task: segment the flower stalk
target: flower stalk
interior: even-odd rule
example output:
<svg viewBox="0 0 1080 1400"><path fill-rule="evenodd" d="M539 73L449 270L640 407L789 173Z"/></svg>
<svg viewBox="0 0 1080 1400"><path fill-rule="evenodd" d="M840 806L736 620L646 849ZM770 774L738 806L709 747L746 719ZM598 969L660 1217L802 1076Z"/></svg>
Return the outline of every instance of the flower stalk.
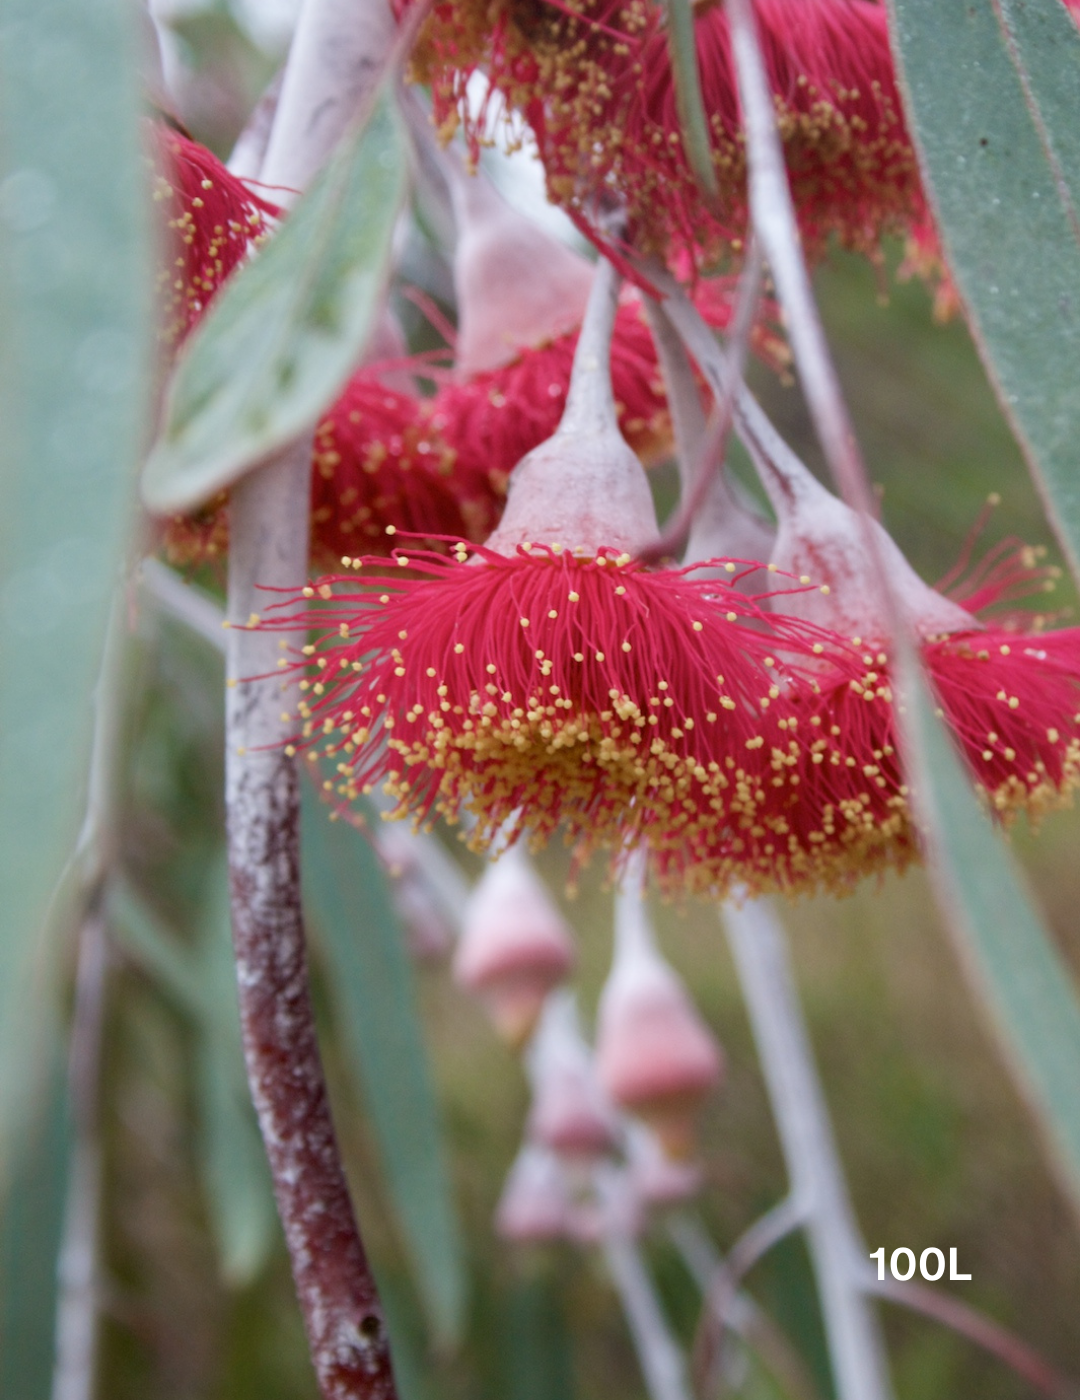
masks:
<svg viewBox="0 0 1080 1400"><path fill-rule="evenodd" d="M808 1245L818 1285L838 1400L889 1400L893 1394L877 1318L862 1286L868 1255L857 1226L788 959L782 927L765 902L757 901L740 906L730 903L723 907L722 917L743 990L789 1174L793 1206L804 1217Z"/></svg>

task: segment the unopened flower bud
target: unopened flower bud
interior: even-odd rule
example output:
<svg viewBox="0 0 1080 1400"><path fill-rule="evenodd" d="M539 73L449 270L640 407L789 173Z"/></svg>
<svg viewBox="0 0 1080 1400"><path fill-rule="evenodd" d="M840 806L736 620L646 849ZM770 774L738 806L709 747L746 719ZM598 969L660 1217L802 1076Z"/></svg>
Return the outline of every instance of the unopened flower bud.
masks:
<svg viewBox="0 0 1080 1400"><path fill-rule="evenodd" d="M644 1119L654 1129L666 1150L675 1157L686 1157L693 1143L693 1119L704 1098L717 1087L722 1075L722 1051L695 1008L682 981L659 952L642 897L642 864L636 856L616 902L616 945L614 962L601 996L598 1014L597 1064L600 1080L617 1104Z"/></svg>
<svg viewBox="0 0 1080 1400"><path fill-rule="evenodd" d="M512 1045L521 1046L532 1031L548 992L565 978L573 962L574 950L569 929L521 847L514 845L486 869L464 910L462 934L454 960L455 979L482 999L498 1030Z"/></svg>
<svg viewBox="0 0 1080 1400"><path fill-rule="evenodd" d="M561 989L548 996L529 1054L529 1066L533 1089L533 1103L527 1126L528 1138L570 1159L587 1160L610 1153L618 1143L618 1128L613 1107L597 1081L590 1050L581 1033L573 992Z"/></svg>
<svg viewBox="0 0 1080 1400"><path fill-rule="evenodd" d="M505 1239L521 1243L548 1241L564 1237L572 1231L573 1203L570 1180L565 1166L551 1149L527 1142L521 1149L510 1170L497 1206L495 1220L497 1232Z"/></svg>

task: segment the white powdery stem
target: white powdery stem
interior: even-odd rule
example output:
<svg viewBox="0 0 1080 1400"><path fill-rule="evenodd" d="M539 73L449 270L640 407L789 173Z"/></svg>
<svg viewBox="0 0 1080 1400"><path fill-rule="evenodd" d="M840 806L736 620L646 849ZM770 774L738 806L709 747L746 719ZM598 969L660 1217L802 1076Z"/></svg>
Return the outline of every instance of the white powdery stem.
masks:
<svg viewBox="0 0 1080 1400"><path fill-rule="evenodd" d="M596 1189L605 1215L605 1224L602 1247L609 1274L619 1296L651 1400L692 1400L687 1378L685 1360L669 1328L636 1240L619 1219L621 1212L618 1194L622 1186L622 1178L611 1169L603 1168L595 1172Z"/></svg>
<svg viewBox="0 0 1080 1400"><path fill-rule="evenodd" d="M807 1238L817 1280L838 1400L891 1400L892 1389L876 1315L861 1287L868 1255L857 1226L787 956L783 929L767 904L759 900L740 907L726 903L722 916L748 1009L791 1182L793 1200L805 1215Z"/></svg>
<svg viewBox="0 0 1080 1400"><path fill-rule="evenodd" d="M560 432L595 432L598 426L613 427L618 423L610 367L610 353L622 277L606 259L601 259L597 265L575 353L564 414L560 424Z"/></svg>
<svg viewBox="0 0 1080 1400"><path fill-rule="evenodd" d="M290 50L273 125L259 177L265 184L282 188L274 197L286 206L310 183L360 108L381 71L395 36L395 22L386 0L305 0Z"/></svg>

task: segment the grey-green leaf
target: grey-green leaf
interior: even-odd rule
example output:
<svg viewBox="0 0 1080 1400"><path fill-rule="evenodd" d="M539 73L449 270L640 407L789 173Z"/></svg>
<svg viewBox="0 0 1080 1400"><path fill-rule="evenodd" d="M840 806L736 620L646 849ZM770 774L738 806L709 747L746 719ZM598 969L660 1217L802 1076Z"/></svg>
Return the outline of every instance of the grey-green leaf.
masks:
<svg viewBox="0 0 1080 1400"><path fill-rule="evenodd" d="M168 393L164 426L144 470L143 499L153 512L164 514L188 510L208 499L274 451L310 429L356 367L375 316L387 277L393 229L406 190L407 162L405 134L390 91L386 87L364 127L346 139L313 186L259 252L232 279L180 355Z"/></svg>
<svg viewBox="0 0 1080 1400"><path fill-rule="evenodd" d="M397 1215L423 1303L438 1339L448 1343L460 1335L465 1301L465 1278L460 1231L447 1170L437 1103L430 1076L403 933L391 901L387 879L370 844L346 822L329 820L329 813L305 783L302 846L305 902L321 935L335 999L336 1016L358 1076L384 1166L385 1185Z"/></svg>
<svg viewBox="0 0 1080 1400"><path fill-rule="evenodd" d="M980 804L969 775L938 718L923 682L906 686L908 696L906 721L919 809L926 828L929 862L949 928L970 981L985 1004L1012 1072L1046 1138L1061 1179L1076 1206L1080 1208L1080 1007L1071 973L1053 944L1012 854Z"/></svg>
<svg viewBox="0 0 1080 1400"><path fill-rule="evenodd" d="M1076 389L1080 358L1080 150L1074 137L1080 102L1080 35L1061 0L981 0L944 4L939 0L889 0L910 122L948 258L987 369L1046 498L1053 524L1074 569L1080 570L1080 394Z"/></svg>
<svg viewBox="0 0 1080 1400"><path fill-rule="evenodd" d="M50 900L82 818L91 709L113 587L122 563L146 418L146 371L153 358L150 342L151 271L146 170L140 140L137 30L128 0L8 0L0 9L0 490L0 890L4 891L0 935L0 1164L19 1137L10 1115L35 1083L49 951L44 935Z"/></svg>

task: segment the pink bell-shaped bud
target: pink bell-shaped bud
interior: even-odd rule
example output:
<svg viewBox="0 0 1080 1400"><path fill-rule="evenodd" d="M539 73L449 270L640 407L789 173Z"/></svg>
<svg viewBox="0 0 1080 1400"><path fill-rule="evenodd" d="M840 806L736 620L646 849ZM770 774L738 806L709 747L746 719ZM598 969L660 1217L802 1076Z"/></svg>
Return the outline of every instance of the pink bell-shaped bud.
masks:
<svg viewBox="0 0 1080 1400"><path fill-rule="evenodd" d="M445 162L458 232L453 271L458 313L458 331L455 358L458 377L465 379L510 363L523 349L544 343L577 327L583 315L593 277L592 265L510 206L482 173L466 175L455 157Z"/></svg>
<svg viewBox="0 0 1080 1400"><path fill-rule="evenodd" d="M642 1122L628 1120L626 1143L627 1166L632 1187L644 1207L664 1207L688 1200L699 1193L703 1181L703 1171L697 1162L676 1159L669 1155L657 1135Z"/></svg>
<svg viewBox="0 0 1080 1400"><path fill-rule="evenodd" d="M574 1161L589 1161L612 1152L618 1144L619 1132L614 1109L596 1078L591 1052L582 1035L573 992L565 988L549 994L527 1057L533 1089L533 1102L526 1130L528 1138Z"/></svg>
<svg viewBox="0 0 1080 1400"><path fill-rule="evenodd" d="M655 507L644 468L619 431L610 370L610 347L618 299L619 276L608 262L599 263L576 350L565 412L554 435L527 454L511 474L507 504L501 522L487 542L487 548L509 556L525 544L560 545L576 553L593 553L602 547L631 553L657 533Z"/></svg>
<svg viewBox="0 0 1080 1400"><path fill-rule="evenodd" d="M573 1231L574 1203L571 1181L567 1169L556 1153L538 1144L525 1142L510 1170L496 1209L495 1223L497 1232L505 1239L521 1243L545 1242L565 1237Z"/></svg>
<svg viewBox="0 0 1080 1400"><path fill-rule="evenodd" d="M570 930L537 874L525 850L515 844L489 865L473 890L463 914L462 932L453 963L455 979L483 1001L497 1029L511 1045L519 1048L531 1034L547 994L567 976L575 956Z"/></svg>
<svg viewBox="0 0 1080 1400"><path fill-rule="evenodd" d="M672 1157L686 1157L693 1146L693 1119L704 1098L717 1087L722 1075L723 1060L720 1046L694 1007L684 984L658 950L643 899L644 862L637 853L632 859L615 905L615 958L599 1002L597 1040L597 1065L600 1081L617 1104L647 1121Z"/></svg>
<svg viewBox="0 0 1080 1400"><path fill-rule="evenodd" d="M421 860L424 839L402 825L384 824L377 830L377 847L391 881L391 891L395 907L404 925L410 953L420 961L433 961L446 957L454 943L454 929L424 873Z"/></svg>

